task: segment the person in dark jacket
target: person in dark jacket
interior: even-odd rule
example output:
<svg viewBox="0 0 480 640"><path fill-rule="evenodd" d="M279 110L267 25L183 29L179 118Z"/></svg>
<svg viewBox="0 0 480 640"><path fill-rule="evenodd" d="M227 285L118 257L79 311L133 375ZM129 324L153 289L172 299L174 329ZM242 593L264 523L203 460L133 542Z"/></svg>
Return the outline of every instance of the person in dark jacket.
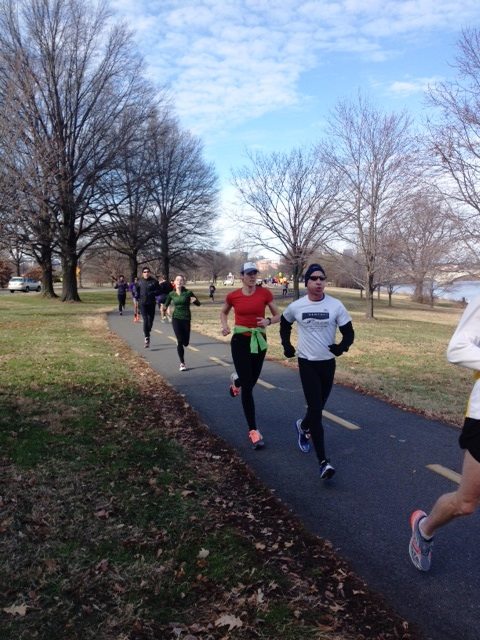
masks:
<svg viewBox="0 0 480 640"><path fill-rule="evenodd" d="M156 297L160 292L158 280L151 276L150 269L146 266L142 271L142 277L137 284L137 295L140 310L143 320L144 344L145 348L149 348L150 344L150 335L154 320L156 307Z"/></svg>
<svg viewBox="0 0 480 640"><path fill-rule="evenodd" d="M124 275L120 275L118 279L115 282L114 287L117 291L118 305L119 314L122 315L125 308L126 302L126 298L128 290L128 284L125 280Z"/></svg>

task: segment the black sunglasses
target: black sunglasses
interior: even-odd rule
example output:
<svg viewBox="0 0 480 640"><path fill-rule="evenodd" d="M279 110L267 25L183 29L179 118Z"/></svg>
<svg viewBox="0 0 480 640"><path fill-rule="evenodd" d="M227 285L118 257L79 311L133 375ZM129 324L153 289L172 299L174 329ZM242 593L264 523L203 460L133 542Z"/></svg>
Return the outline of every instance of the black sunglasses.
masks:
<svg viewBox="0 0 480 640"><path fill-rule="evenodd" d="M315 281L319 280L321 281L325 281L326 279L326 277L324 276L313 276L313 275L309 277L310 280Z"/></svg>
<svg viewBox="0 0 480 640"><path fill-rule="evenodd" d="M249 272L245 272L244 275L257 275L258 273L258 271L247 271Z"/></svg>

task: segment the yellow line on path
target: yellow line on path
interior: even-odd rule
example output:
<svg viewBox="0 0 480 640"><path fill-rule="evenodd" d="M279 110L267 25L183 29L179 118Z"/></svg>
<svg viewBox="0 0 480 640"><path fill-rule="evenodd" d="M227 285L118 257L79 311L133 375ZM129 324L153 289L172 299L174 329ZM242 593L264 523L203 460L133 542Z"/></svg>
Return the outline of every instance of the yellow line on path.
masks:
<svg viewBox="0 0 480 640"><path fill-rule="evenodd" d="M461 476L460 474L448 468L438 464L430 464L426 466L430 470L460 485Z"/></svg>
<svg viewBox="0 0 480 640"><path fill-rule="evenodd" d="M230 368L232 365L229 363L224 362L224 361L219 358L211 356L210 355L209 359L214 362L221 365L222 366ZM257 383L265 388L270 389L274 389L277 388L273 385L261 379L257 379Z"/></svg>
<svg viewBox="0 0 480 640"><path fill-rule="evenodd" d="M323 412L323 416L328 419L350 430L358 430L362 428L350 422L333 414L329 412L324 410Z"/></svg>
<svg viewBox="0 0 480 640"><path fill-rule="evenodd" d="M230 364L225 362L219 358L210 356L209 359L216 363L221 365L222 366L230 368L232 365Z"/></svg>
<svg viewBox="0 0 480 640"><path fill-rule="evenodd" d="M197 348L192 346L188 346L187 348L193 351L199 352L198 351L200 350ZM168 340L169 339L174 342L176 342L176 338L172 336L168 336ZM156 329L154 329L155 332L161 334L163 334L163 331Z"/></svg>
<svg viewBox="0 0 480 640"><path fill-rule="evenodd" d="M257 383L265 388L269 389L273 389L277 388L273 385L261 379L259 379L258 378Z"/></svg>
<svg viewBox="0 0 480 640"><path fill-rule="evenodd" d="M330 420L350 430L358 430L362 428L354 424L334 415L326 411L323 411L323 415ZM216 357L210 356L209 359L214 362L224 367L230 368L232 365ZM267 389L276 389L275 385L273 385L261 379L258 379L257 383Z"/></svg>

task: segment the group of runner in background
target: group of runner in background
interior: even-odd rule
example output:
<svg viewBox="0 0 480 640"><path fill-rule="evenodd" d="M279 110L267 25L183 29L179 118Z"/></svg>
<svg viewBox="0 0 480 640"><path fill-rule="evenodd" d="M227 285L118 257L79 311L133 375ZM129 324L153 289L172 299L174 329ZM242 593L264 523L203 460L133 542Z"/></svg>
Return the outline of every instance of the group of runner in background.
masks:
<svg viewBox="0 0 480 640"><path fill-rule="evenodd" d="M326 273L320 264L311 264L305 272L306 295L288 305L281 315L271 290L259 283L256 263L246 262L240 269L241 287L228 293L220 310L221 333L225 336L232 332L231 351L235 370L231 373L229 391L232 397L240 396L250 443L257 450L265 445L264 437L257 424L253 391L261 372L267 349L267 327L280 322L280 334L285 356L289 358L297 355L300 377L307 405L306 414L295 421L296 438L301 451L308 454L313 447L318 459L321 479L331 478L336 471L326 454L322 418L322 411L332 389L335 371L335 358L347 351L355 337L350 316L341 302L325 293ZM172 321L172 327L176 337L180 371L186 371L185 348L189 345L191 326L191 304L200 305L200 300L187 286L184 275L177 275L172 284L162 277L157 279L151 275L149 267L144 267L140 281L136 279L128 286L123 275L115 282L121 315L125 306L126 291L130 290L134 306L134 322L143 317L144 348L150 347L150 337L157 304L163 321ZM291 331L294 321L298 326L298 345L296 351L291 342ZM285 276L280 281L283 297L288 291L288 280ZM209 298L214 303L216 288L212 282L209 286ZM230 329L227 316L234 309L234 327ZM335 344L337 327L342 335L342 342ZM271 315L266 317L267 308Z"/></svg>

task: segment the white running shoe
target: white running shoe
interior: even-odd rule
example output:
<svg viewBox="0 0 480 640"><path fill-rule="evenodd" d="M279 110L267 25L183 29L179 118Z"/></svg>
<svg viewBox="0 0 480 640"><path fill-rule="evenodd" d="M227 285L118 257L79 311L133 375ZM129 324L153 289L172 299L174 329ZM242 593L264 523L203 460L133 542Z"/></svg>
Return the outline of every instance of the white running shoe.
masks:
<svg viewBox="0 0 480 640"><path fill-rule="evenodd" d="M320 475L321 479L328 479L332 478L335 473L335 468L330 464L329 460L325 459L320 464Z"/></svg>
<svg viewBox="0 0 480 640"><path fill-rule="evenodd" d="M229 389L230 394L232 397L236 397L241 394L240 393L240 387L236 386L235 383L238 379L238 375L234 372L233 372L230 377L230 384L231 382Z"/></svg>

